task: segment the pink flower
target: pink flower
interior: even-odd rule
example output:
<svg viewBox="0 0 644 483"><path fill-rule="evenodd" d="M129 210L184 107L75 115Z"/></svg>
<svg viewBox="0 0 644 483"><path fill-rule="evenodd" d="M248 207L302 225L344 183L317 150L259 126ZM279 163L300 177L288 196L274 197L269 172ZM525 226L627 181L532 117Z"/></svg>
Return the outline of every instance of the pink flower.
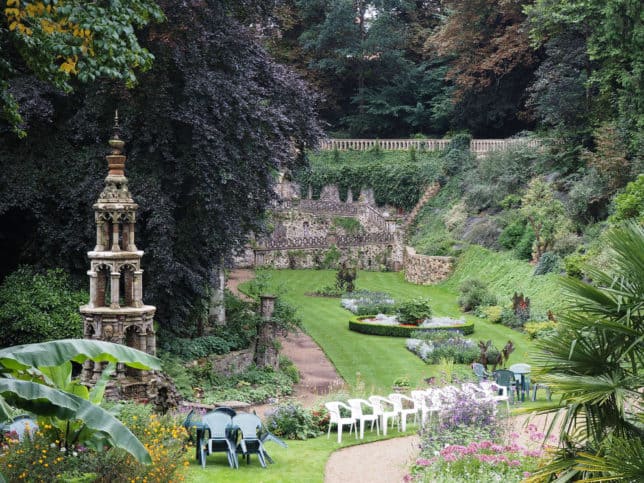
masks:
<svg viewBox="0 0 644 483"><path fill-rule="evenodd" d="M521 462L518 460L513 460L508 463L509 466L517 467L521 465Z"/></svg>
<svg viewBox="0 0 644 483"><path fill-rule="evenodd" d="M531 473L526 471L524 472L523 473L523 477L526 478L530 477L531 475Z"/></svg>
<svg viewBox="0 0 644 483"><path fill-rule="evenodd" d="M424 467L432 464L432 461L428 459L424 458L420 458L416 460L416 465Z"/></svg>

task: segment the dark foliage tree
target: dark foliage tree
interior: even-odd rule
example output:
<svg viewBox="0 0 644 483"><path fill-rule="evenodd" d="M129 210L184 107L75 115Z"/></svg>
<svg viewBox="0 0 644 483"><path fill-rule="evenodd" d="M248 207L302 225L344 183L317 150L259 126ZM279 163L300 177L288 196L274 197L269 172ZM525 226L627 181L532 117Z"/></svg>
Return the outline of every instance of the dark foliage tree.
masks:
<svg viewBox="0 0 644 483"><path fill-rule="evenodd" d="M508 2L500 0L450 0L443 2L446 13L445 21L428 40L426 47L428 51L444 56L450 56L450 70L447 77L454 82L455 87L453 100L456 105L452 122L455 128L464 128L479 136L505 136L530 127L530 123L520 116L525 99L525 90L538 63L538 57L530 44L525 25L525 16L521 11L524 1Z"/></svg>
<svg viewBox="0 0 644 483"><path fill-rule="evenodd" d="M202 311L214 269L227 254L242 243L249 231L261 229L263 210L273 195L272 177L278 166L293 168L303 163L303 149L314 144L319 133L314 107L315 100L304 83L289 70L273 62L252 32L233 16L245 5L237 4L232 11L225 2L209 1L188 4L160 1L169 21L146 30L141 41L155 56L154 69L140 78L140 87L128 91L118 84L103 82L100 87L71 98L40 90L42 100L36 111L49 114L32 118L31 136L21 142L2 134L6 141L0 147L0 163L3 175L0 187L0 223L14 222L20 240L6 238L4 247L10 254L8 265L25 260L43 265L62 266L81 276L87 267L84 253L92 244L93 230L92 204L101 188L106 169L103 156L114 107L118 106L129 157L126 169L133 195L141 207L138 226L140 245L146 249L146 300L158 306L157 318L166 328L189 335ZM257 12L250 3L241 13L245 22Z"/></svg>

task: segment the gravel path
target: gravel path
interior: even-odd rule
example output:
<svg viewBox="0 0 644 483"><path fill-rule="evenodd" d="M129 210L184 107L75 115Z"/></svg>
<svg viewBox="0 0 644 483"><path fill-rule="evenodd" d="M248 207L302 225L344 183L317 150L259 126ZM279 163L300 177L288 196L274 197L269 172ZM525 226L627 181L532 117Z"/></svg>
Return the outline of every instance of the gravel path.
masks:
<svg viewBox="0 0 644 483"><path fill-rule="evenodd" d="M409 472L409 466L418 454L420 438L415 435L386 440L350 447L334 452L326 464L325 473L325 483L367 482L372 483L394 483L403 481L404 476Z"/></svg>

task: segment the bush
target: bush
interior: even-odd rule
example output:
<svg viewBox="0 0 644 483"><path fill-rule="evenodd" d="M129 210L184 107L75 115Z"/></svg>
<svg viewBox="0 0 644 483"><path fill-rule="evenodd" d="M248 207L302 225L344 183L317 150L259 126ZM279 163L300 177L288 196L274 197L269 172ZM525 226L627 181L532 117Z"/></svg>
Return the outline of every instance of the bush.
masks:
<svg viewBox="0 0 644 483"><path fill-rule="evenodd" d="M336 284L329 284L316 288L313 293L314 295L328 297L341 297L343 293L343 290L339 288Z"/></svg>
<svg viewBox="0 0 644 483"><path fill-rule="evenodd" d="M534 273L535 276L540 275L544 275L548 273L559 271L560 263L560 259L558 255L553 252L544 252L540 258L535 268Z"/></svg>
<svg viewBox="0 0 644 483"><path fill-rule="evenodd" d="M524 235L527 226L525 220L521 219L522 220L516 220L505 227L499 235L498 240L499 245L508 250L513 250L520 242Z"/></svg>
<svg viewBox="0 0 644 483"><path fill-rule="evenodd" d="M463 238L467 242L479 245L487 248L496 249L498 248L498 238L501 230L499 228L496 222L490 218L485 218L480 220L474 224L464 233Z"/></svg>
<svg viewBox="0 0 644 483"><path fill-rule="evenodd" d="M644 174L640 174L635 181L628 183L624 192L617 195L613 200L614 212L610 219L611 222L615 223L633 218L637 219L640 223L644 223Z"/></svg>
<svg viewBox="0 0 644 483"><path fill-rule="evenodd" d="M42 342L59 339L83 337L83 321L79 311L79 305L87 303L88 297L85 292L74 290L67 274L61 269L51 270L40 274L30 267L23 266L13 273L7 276L0 287L0 324L3 328L0 332L0 346L5 347L15 345Z"/></svg>
<svg viewBox="0 0 644 483"><path fill-rule="evenodd" d="M557 326L556 322L548 320L549 321L535 322L527 322L524 326L524 330L530 339L540 339L553 336L556 331Z"/></svg>
<svg viewBox="0 0 644 483"><path fill-rule="evenodd" d="M495 305L491 305L493 306L488 306L483 308L483 312L488 320L493 323L497 323L501 322L502 312L503 310L501 306Z"/></svg>
<svg viewBox="0 0 644 483"><path fill-rule="evenodd" d="M300 379L300 373L295 365L290 359L285 356L279 355L279 367L280 371L288 377L295 384L299 383Z"/></svg>
<svg viewBox="0 0 644 483"><path fill-rule="evenodd" d="M409 325L419 325L426 319L431 317L432 311L429 299L420 297L406 301L399 304L396 311L399 323Z"/></svg>
<svg viewBox="0 0 644 483"><path fill-rule="evenodd" d="M367 317L360 317L349 321L349 329L353 331L365 334L372 335L399 337L409 337L416 331L429 332L443 330L449 330L467 335L474 333L474 322L468 322L462 325L456 325L450 328L444 327L420 327L396 325L389 325L373 324L360 320Z"/></svg>
<svg viewBox="0 0 644 483"><path fill-rule="evenodd" d="M278 398L292 394L293 382L290 376L281 371L274 371L269 368L258 368L253 366L246 371L226 378L221 377L215 382L214 387L208 388L207 395L204 399L204 403L214 403L229 400L237 400L249 403L263 403L272 398Z"/></svg>
<svg viewBox="0 0 644 483"><path fill-rule="evenodd" d="M532 258L533 247L535 240L535 236L534 232L531 227L527 226L521 238L515 247L515 254L519 259L524 260L531 260Z"/></svg>
<svg viewBox="0 0 644 483"><path fill-rule="evenodd" d="M515 328L522 327L524 322L520 319L511 307L506 307L502 310L500 323L506 326L511 328Z"/></svg>
<svg viewBox="0 0 644 483"><path fill-rule="evenodd" d="M470 311L481 305L495 305L497 301L495 296L488 291L487 284L478 279L471 278L464 281L459 288L460 294L458 301L459 306L465 311Z"/></svg>
<svg viewBox="0 0 644 483"><path fill-rule="evenodd" d="M173 338L167 337L163 338L160 346L163 350L168 352L177 356L185 361L190 361L206 357L215 354L225 354L231 351L231 346L228 341L221 337L215 336L205 336L191 339L187 338Z"/></svg>
<svg viewBox="0 0 644 483"><path fill-rule="evenodd" d="M565 270L568 276L580 279L584 276L583 267L588 262L589 256L586 254L577 252L569 255L565 257L563 261Z"/></svg>
<svg viewBox="0 0 644 483"><path fill-rule="evenodd" d="M275 435L286 439L303 440L316 437L324 433L320 428L319 415L313 416L312 412L298 404L290 403L280 404L273 412L267 414L265 424L269 431Z"/></svg>

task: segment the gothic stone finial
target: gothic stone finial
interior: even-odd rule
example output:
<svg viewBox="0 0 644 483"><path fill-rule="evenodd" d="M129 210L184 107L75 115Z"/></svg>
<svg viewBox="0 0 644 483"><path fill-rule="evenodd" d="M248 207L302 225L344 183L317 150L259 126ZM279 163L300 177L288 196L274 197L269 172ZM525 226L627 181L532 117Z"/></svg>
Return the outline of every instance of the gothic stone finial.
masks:
<svg viewBox="0 0 644 483"><path fill-rule="evenodd" d="M108 143L111 148L110 155L107 156L110 176L124 176L125 156L123 153L125 144L125 142L120 139L120 129L118 115L118 110L115 111L113 134Z"/></svg>

